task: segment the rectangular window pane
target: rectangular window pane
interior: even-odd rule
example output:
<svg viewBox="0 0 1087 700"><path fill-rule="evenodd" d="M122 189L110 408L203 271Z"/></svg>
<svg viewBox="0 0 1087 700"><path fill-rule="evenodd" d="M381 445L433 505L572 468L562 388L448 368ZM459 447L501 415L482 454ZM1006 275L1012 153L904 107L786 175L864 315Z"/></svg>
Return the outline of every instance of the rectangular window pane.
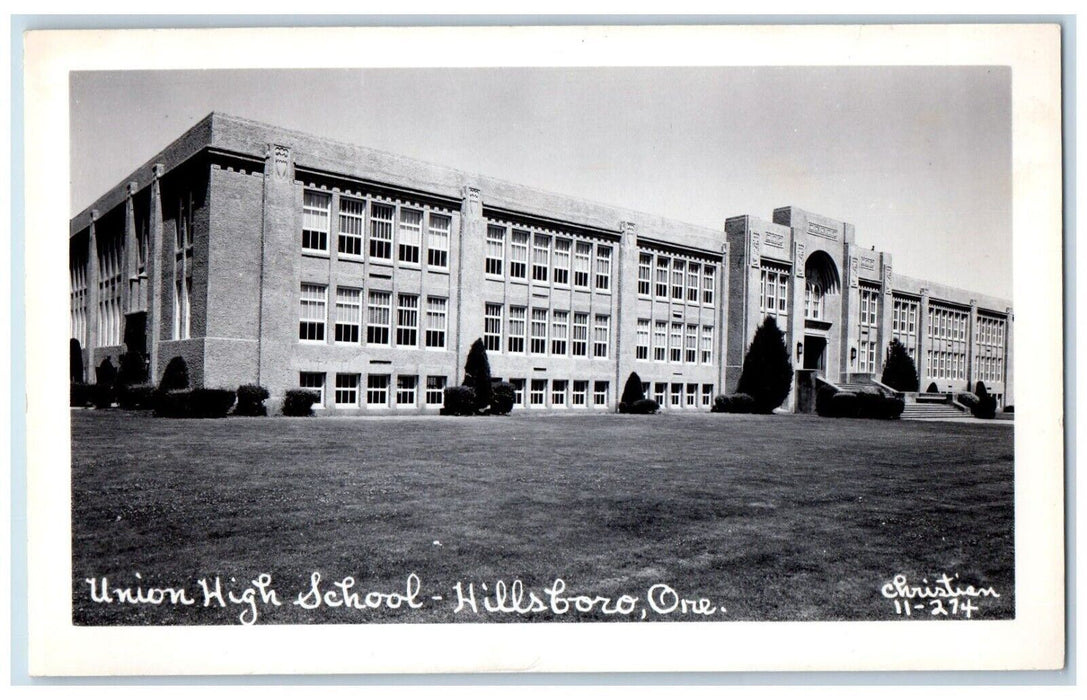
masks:
<svg viewBox="0 0 1087 700"><path fill-rule="evenodd" d="M422 212L417 210L402 208L400 212L400 224L398 234L398 259L402 262L412 264L418 264L419 260L422 226Z"/></svg>
<svg viewBox="0 0 1087 700"><path fill-rule="evenodd" d="M547 380L543 379L531 379L529 402L531 407L541 407L545 405L545 396L547 385Z"/></svg>
<svg viewBox="0 0 1087 700"><path fill-rule="evenodd" d="M448 268L449 241L451 222L450 217L431 213L429 219L427 250L427 261L428 267L443 269Z"/></svg>
<svg viewBox="0 0 1087 700"><path fill-rule="evenodd" d="M331 196L324 193L306 190L304 193L303 206L302 246L304 250L327 252L330 223L330 208Z"/></svg>
<svg viewBox="0 0 1087 700"><path fill-rule="evenodd" d="M355 374L336 374L335 401L336 406L347 407L358 406L359 375Z"/></svg>
<svg viewBox="0 0 1087 700"><path fill-rule="evenodd" d="M500 351L502 348L502 316L503 308L501 304L485 303L485 317L484 340L486 350L491 351Z"/></svg>
<svg viewBox="0 0 1087 700"><path fill-rule="evenodd" d="M369 253L371 258L382 260L391 260L392 252L393 225L394 207L374 202L371 206L370 215L370 236Z"/></svg>
<svg viewBox="0 0 1087 700"><path fill-rule="evenodd" d="M564 407L566 403L567 392L568 384L567 380L556 379L552 381L552 398L551 400L552 406L559 407Z"/></svg>
<svg viewBox="0 0 1087 700"><path fill-rule="evenodd" d="M609 382L605 381L594 381L594 406L599 407L604 407L608 404Z"/></svg>
<svg viewBox="0 0 1087 700"><path fill-rule="evenodd" d="M605 291L610 289L611 267L611 246L598 245L596 257L596 289Z"/></svg>
<svg viewBox="0 0 1087 700"><path fill-rule="evenodd" d="M607 315L596 315L594 327L594 358L606 358L608 355L608 349L610 333L610 317Z"/></svg>
<svg viewBox="0 0 1087 700"><path fill-rule="evenodd" d="M587 356L588 330L588 313L575 312L573 315L573 333L571 347L572 355L582 357Z"/></svg>
<svg viewBox="0 0 1087 700"><path fill-rule="evenodd" d="M510 306L509 313L508 350L512 353L523 353L525 349L526 323L526 308L522 307Z"/></svg>
<svg viewBox="0 0 1087 700"><path fill-rule="evenodd" d="M532 312L531 335L531 352L534 354L545 354L547 350L547 334L548 310L533 308Z"/></svg>
<svg viewBox="0 0 1087 700"><path fill-rule="evenodd" d="M588 386L589 382L586 380L575 380L573 383L573 387L571 397L571 404L576 407L583 407L587 405Z"/></svg>
<svg viewBox="0 0 1087 700"><path fill-rule="evenodd" d="M367 380L367 405L373 407L379 407L388 406L389 400L389 391L390 375L368 375Z"/></svg>
<svg viewBox="0 0 1087 700"><path fill-rule="evenodd" d="M511 237L510 260L510 277L524 280L527 276L528 244L529 236L528 231L514 230Z"/></svg>
<svg viewBox="0 0 1087 700"><path fill-rule="evenodd" d="M587 289L589 285L590 262L592 246L589 242L577 241L575 248L574 271L574 287Z"/></svg>
<svg viewBox="0 0 1087 700"><path fill-rule="evenodd" d="M426 348L444 348L446 344L447 316L447 299L440 297L427 297L427 326L425 344Z"/></svg>
<svg viewBox="0 0 1087 700"><path fill-rule="evenodd" d="M341 197L340 202L338 248L339 255L346 256L361 257L364 233L365 201Z"/></svg>
<svg viewBox="0 0 1087 700"><path fill-rule="evenodd" d="M505 238L506 232L504 227L488 225L486 252L485 272L490 275L502 276L505 253Z"/></svg>
<svg viewBox="0 0 1087 700"><path fill-rule="evenodd" d="M555 310L552 315L551 354L558 356L565 356L567 352L567 342L569 326L569 312L565 311Z"/></svg>
<svg viewBox="0 0 1087 700"><path fill-rule="evenodd" d="M300 372L299 377L299 387L306 390L315 391L319 396L318 400L314 405L315 409L323 408L325 403L324 395L325 377L325 373L309 372Z"/></svg>
<svg viewBox="0 0 1087 700"><path fill-rule="evenodd" d="M651 254L641 253L639 256L638 281L638 294L641 296L650 296L651 284L652 266L653 258Z"/></svg>
<svg viewBox="0 0 1087 700"><path fill-rule="evenodd" d="M568 285L571 261L571 250L572 240L564 238L556 238L554 242L554 254L553 281L559 285Z"/></svg>
<svg viewBox="0 0 1087 700"><path fill-rule="evenodd" d="M336 315L335 338L336 342L345 343L358 343L360 339L361 317L361 290L357 289L338 287L336 291L336 306L335 311Z"/></svg>
<svg viewBox="0 0 1087 700"><path fill-rule="evenodd" d="M550 247L551 240L549 236L535 234L533 241L533 281L547 282L548 278Z"/></svg>
<svg viewBox="0 0 1087 700"><path fill-rule="evenodd" d="M401 346L413 347L417 346L418 324L418 299L417 295L399 294L398 299L397 314L396 345Z"/></svg>
<svg viewBox="0 0 1087 700"><path fill-rule="evenodd" d="M653 360L662 362L667 359L668 331L668 324L664 321L654 321L653 354Z"/></svg>
<svg viewBox="0 0 1087 700"><path fill-rule="evenodd" d="M410 407L415 406L418 380L418 377L414 375L397 375L396 405L399 407Z"/></svg>
<svg viewBox="0 0 1087 700"><path fill-rule="evenodd" d="M650 336L650 319L638 319L636 330L636 359L648 359L649 354Z"/></svg>
<svg viewBox="0 0 1087 700"><path fill-rule="evenodd" d="M367 340L368 344L383 345L389 345L391 318L391 293L371 290L369 294L368 311Z"/></svg>
<svg viewBox="0 0 1087 700"><path fill-rule="evenodd" d="M322 285L303 283L301 287L300 315L299 336L300 340L321 342L325 340L325 326L327 311L327 287Z"/></svg>
<svg viewBox="0 0 1087 700"><path fill-rule="evenodd" d="M425 396L427 406L441 406L444 402L444 390L446 386L447 378L444 376L434 376L432 375L427 377L426 398Z"/></svg>

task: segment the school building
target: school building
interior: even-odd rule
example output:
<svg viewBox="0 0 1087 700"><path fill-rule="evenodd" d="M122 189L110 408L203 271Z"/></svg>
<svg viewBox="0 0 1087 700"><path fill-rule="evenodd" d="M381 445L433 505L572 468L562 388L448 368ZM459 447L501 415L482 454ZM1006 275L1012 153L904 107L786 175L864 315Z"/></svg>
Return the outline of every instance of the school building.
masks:
<svg viewBox="0 0 1087 700"><path fill-rule="evenodd" d="M798 380L785 409L811 410L808 392L815 378L844 387L877 381L892 337L905 344L918 366L922 391L964 392L980 381L1004 404L1012 404L1012 310L1009 302L897 274L890 253L857 243L853 225L792 207L777 208L768 222L753 216L731 216L716 230L581 200L213 112L70 221L71 336L79 341L88 378L106 357L116 366L126 347L145 351L154 382L172 357L184 357L194 386L233 388L252 382L269 388L273 406L290 388L313 388L321 393L321 410L331 415L438 411L445 386L461 383L466 352L477 337L486 345L493 375L514 384L519 409L615 410L626 377L635 370L664 410L707 410L715 394L734 392L747 345L765 316L774 316L785 333Z"/></svg>

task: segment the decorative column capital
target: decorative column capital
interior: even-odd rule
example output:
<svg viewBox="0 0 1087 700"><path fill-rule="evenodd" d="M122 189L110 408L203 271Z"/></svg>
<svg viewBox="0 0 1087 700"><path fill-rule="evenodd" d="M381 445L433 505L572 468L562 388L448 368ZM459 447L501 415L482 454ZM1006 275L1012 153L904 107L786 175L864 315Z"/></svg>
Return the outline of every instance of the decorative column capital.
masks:
<svg viewBox="0 0 1087 700"><path fill-rule="evenodd" d="M161 179L165 173L165 165L161 163L157 163L152 166L152 178L155 180Z"/></svg>

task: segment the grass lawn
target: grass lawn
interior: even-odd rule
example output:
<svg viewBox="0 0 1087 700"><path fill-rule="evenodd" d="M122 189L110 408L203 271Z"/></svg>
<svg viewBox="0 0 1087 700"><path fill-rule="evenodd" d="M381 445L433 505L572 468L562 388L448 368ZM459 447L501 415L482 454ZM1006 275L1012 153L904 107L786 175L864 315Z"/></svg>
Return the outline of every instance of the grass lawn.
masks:
<svg viewBox="0 0 1087 700"><path fill-rule="evenodd" d="M1009 425L866 421L802 416L678 415L516 415L504 418L375 418L172 420L118 411L73 411L73 616L78 624L237 624L248 603L204 606L201 577L241 596L256 575L268 572L281 605L259 604L259 623L452 622L621 619L676 620L840 620L897 618L894 605L879 590L899 572L912 583L958 573L960 583L994 587L1001 597L978 599L974 619L1014 617L1013 431ZM603 615L598 602L589 612L488 613L483 600L501 580L509 587L516 578L539 598L561 576L570 595L637 598L635 614ZM389 609L387 597L375 608L317 607L309 610L293 603L318 571L322 593L350 575L362 600L368 591L406 593L408 574L419 576L418 608ZM110 588L184 587L194 605L94 603L86 579L108 577ZM705 598L724 608L707 617L690 612L657 613L647 602L648 590L662 582L685 598ZM474 587L479 613L454 612L456 583ZM913 619L935 619L927 608Z"/></svg>

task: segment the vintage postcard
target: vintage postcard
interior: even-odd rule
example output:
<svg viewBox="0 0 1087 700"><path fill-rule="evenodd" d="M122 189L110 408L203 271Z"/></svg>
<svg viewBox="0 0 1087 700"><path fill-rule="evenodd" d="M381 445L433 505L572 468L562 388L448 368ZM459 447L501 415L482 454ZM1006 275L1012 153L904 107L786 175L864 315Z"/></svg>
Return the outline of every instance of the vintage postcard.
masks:
<svg viewBox="0 0 1087 700"><path fill-rule="evenodd" d="M1054 669L1064 665L1060 42L1057 25L813 27L542 27L34 32L26 37L28 484L31 674L41 675L573 671Z"/></svg>

